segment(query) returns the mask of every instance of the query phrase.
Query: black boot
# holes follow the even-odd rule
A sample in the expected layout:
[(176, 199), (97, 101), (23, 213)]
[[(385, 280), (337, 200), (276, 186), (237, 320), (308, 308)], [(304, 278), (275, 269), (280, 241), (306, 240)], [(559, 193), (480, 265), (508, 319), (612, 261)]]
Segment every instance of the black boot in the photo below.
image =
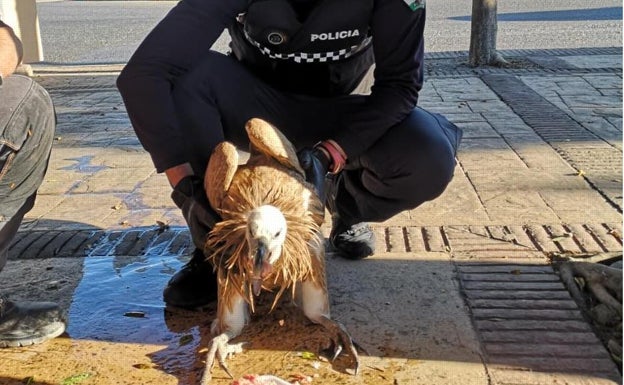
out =
[(344, 258), (356, 260), (364, 258), (374, 254), (376, 238), (372, 229), (367, 223), (363, 222), (357, 223), (352, 225), (348, 225), (341, 221), (340, 216), (332, 216), (332, 229), (330, 235), (330, 241), (332, 245)]
[(351, 223), (354, 221), (345, 221), (338, 213), (336, 200), (339, 187), (343, 180), (343, 174), (332, 177), (328, 182), (327, 187), (327, 196), (326, 205), (332, 217), (332, 227), (329, 239), (331, 244), (339, 253), (344, 258), (355, 260), (362, 259), (375, 253), (375, 244), (376, 240), (375, 235), (371, 227), (365, 222)]
[(209, 304), (217, 300), (217, 289), (216, 274), (213, 270), (212, 264), (206, 260), (203, 252), (196, 248), (189, 262), (184, 265), (169, 281), (163, 292), (163, 299), (167, 305), (172, 306), (189, 309), (198, 308)]
[(56, 337), (62, 334), (65, 329), (65, 318), (57, 304), (48, 302), (13, 302), (0, 295), (0, 347), (17, 347), (37, 344)]

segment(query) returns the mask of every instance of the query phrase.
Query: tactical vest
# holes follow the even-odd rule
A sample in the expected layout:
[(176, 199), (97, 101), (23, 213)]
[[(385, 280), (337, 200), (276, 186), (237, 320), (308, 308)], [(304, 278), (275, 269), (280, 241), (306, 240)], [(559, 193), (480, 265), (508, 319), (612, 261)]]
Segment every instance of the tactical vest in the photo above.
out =
[(277, 88), (286, 91), (317, 96), (332, 96), (348, 94), (356, 87), (374, 61), (370, 31), (370, 23), (373, 7), (373, 0), (252, 0), (245, 13), (239, 15), (236, 22), (230, 28), (232, 54), (260, 77)]

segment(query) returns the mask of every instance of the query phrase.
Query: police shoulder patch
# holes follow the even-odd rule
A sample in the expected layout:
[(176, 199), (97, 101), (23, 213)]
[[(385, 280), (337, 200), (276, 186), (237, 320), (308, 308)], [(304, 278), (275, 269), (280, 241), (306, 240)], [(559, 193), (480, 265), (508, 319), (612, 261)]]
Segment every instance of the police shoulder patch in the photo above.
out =
[(403, 0), (406, 5), (413, 11), (415, 11), (422, 8), (425, 8), (425, 0)]

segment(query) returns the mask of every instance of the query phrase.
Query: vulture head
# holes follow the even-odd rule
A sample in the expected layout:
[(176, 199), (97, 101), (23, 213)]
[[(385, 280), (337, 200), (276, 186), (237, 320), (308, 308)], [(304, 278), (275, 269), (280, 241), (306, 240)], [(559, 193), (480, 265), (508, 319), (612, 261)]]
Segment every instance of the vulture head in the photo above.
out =
[(259, 295), (262, 287), (263, 279), (272, 273), (274, 264), (280, 258), (286, 237), (287, 227), (287, 223), (285, 218), (281, 211), (272, 205), (262, 205), (249, 212), (247, 217), (246, 240), (250, 254), (248, 259), (253, 271), (252, 280), (252, 289), (255, 296)]

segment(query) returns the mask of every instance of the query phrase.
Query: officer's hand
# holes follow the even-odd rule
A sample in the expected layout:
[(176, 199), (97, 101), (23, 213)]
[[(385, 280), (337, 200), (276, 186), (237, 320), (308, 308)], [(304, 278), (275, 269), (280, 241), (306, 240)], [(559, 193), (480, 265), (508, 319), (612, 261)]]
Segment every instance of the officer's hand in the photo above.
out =
[(326, 193), (325, 182), (326, 184), (326, 176), (328, 172), (330, 161), (326, 155), (322, 151), (317, 148), (313, 148), (305, 147), (297, 153), (298, 159), (301, 166), (305, 172), (306, 180), (314, 186), (317, 194), (323, 203), (325, 203)]
[(181, 209), (184, 218), (189, 228), (193, 243), (199, 250), (204, 250), (208, 234), (215, 224), (221, 220), (220, 216), (212, 209), (207, 199), (202, 180), (196, 176), (187, 176), (180, 180), (172, 192), (171, 197), (177, 207)]

